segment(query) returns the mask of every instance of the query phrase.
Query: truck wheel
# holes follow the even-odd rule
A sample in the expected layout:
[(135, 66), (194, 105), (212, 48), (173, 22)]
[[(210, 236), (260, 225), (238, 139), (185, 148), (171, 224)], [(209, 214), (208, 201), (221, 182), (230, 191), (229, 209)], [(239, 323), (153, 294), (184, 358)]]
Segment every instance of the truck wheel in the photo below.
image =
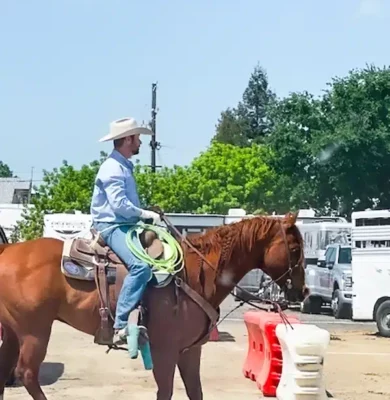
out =
[(331, 303), (333, 315), (336, 319), (347, 319), (349, 318), (350, 312), (351, 307), (347, 304), (343, 302), (342, 298), (340, 295), (339, 289), (336, 289), (333, 294), (332, 299), (332, 303)]
[(313, 296), (309, 296), (302, 302), (301, 303), (300, 309), (302, 313), (315, 314), (320, 314), (322, 310), (321, 308), (322, 306), (322, 299), (321, 297)]
[(390, 300), (386, 300), (379, 306), (376, 312), (375, 319), (380, 335), (384, 337), (390, 337)]

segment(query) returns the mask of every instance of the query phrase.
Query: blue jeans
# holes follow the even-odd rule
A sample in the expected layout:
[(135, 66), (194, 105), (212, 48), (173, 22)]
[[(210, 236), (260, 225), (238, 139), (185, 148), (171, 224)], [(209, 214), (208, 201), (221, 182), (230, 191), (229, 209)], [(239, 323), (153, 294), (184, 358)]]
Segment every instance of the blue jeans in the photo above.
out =
[(121, 329), (127, 326), (129, 314), (138, 306), (147, 285), (153, 276), (152, 271), (149, 265), (135, 256), (126, 245), (126, 236), (129, 226), (121, 226), (101, 232), (105, 229), (113, 225), (112, 223), (94, 223), (95, 229), (99, 231), (106, 244), (118, 255), (125, 264), (129, 272), (124, 279), (122, 288), (119, 295), (116, 310), (114, 329)]

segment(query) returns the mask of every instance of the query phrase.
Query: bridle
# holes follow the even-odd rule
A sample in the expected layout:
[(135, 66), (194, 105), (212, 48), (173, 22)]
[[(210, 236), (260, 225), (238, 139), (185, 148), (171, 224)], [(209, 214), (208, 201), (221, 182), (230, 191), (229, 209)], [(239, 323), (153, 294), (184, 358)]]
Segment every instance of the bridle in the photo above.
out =
[(286, 271), (280, 276), (275, 280), (273, 280), (270, 284), (275, 283), (287, 275), (292, 279), (292, 274), (294, 269), (300, 267), (299, 260), (293, 267), (292, 264), (291, 257), (288, 244), (287, 237), (286, 233), (282, 226), (282, 224), (279, 220), (279, 223), (281, 230), (286, 249), (288, 261), (288, 265), (289, 267), (287, 271)]

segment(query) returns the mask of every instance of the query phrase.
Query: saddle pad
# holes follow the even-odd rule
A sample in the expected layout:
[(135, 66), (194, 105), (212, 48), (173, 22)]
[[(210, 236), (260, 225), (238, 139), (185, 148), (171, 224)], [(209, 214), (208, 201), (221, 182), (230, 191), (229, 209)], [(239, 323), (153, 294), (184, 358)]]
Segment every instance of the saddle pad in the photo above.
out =
[[(81, 262), (81, 264), (75, 264), (72, 260), (70, 253), (74, 239), (66, 239), (64, 241), (62, 255), (61, 266), (61, 270), (64, 275), (70, 278), (82, 280), (87, 280), (94, 281), (95, 275), (94, 265), (87, 263)], [(151, 284), (151, 286), (158, 288), (164, 287), (171, 283), (173, 277), (170, 273), (161, 272), (152, 268), (152, 272), (155, 278)], [(108, 283), (114, 283), (116, 278), (116, 268), (108, 268)]]

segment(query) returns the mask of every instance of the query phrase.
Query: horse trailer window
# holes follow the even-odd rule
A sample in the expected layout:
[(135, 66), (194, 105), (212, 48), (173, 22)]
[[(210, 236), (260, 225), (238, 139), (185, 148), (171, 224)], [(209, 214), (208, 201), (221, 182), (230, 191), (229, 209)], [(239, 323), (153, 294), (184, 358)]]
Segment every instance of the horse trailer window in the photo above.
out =
[(390, 218), (358, 218), (360, 219), (356, 219), (355, 225), (358, 226), (383, 226), (390, 225)]
[(390, 248), (390, 240), (364, 240), (360, 241), (356, 241), (355, 244), (356, 248)]
[(349, 244), (348, 236), (350, 235), (350, 231), (349, 229), (341, 228), (338, 228), (334, 229), (320, 232), (320, 248), (321, 250), (325, 250), (328, 245), (331, 244)]

